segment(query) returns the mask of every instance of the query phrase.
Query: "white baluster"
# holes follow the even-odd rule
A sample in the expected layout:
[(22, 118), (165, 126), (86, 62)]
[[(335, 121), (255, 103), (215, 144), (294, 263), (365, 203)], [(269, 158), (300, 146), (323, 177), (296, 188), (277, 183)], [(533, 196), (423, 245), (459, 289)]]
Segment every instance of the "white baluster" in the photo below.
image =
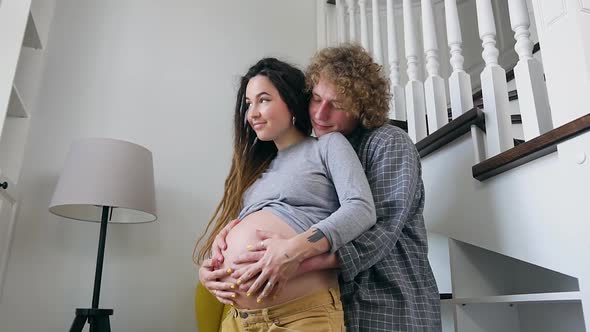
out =
[(484, 107), (484, 112), (486, 116), (486, 129), (488, 158), (496, 155), (514, 146), (511, 130), (511, 123), (510, 116), (508, 112), (509, 104), (506, 78), (504, 69), (498, 65), (498, 58), (499, 52), (495, 45), (496, 43), (496, 29), (494, 21), (494, 15), (492, 9), (491, 0), (476, 0), (477, 13), (479, 32), (483, 48), (482, 56), (485, 61), (486, 65), (481, 75), (481, 79)]
[(391, 86), (392, 100), (390, 106), (390, 118), (402, 121), (406, 121), (406, 108), (404, 90), (400, 83), (400, 73), (399, 69), (400, 65), (400, 61), (398, 52), (397, 37), (395, 26), (395, 16), (393, 0), (387, 0), (387, 24), (388, 56)]
[(421, 0), (422, 13), (423, 33), (424, 46), (426, 59), (426, 67), (428, 76), (424, 84), (425, 98), (429, 132), (432, 133), (441, 127), (448, 123), (447, 103), (444, 79), (439, 74), (439, 63), (438, 48), (433, 10), (432, 4), (432, 0)]
[(338, 39), (339, 43), (345, 43), (346, 41), (345, 19), (345, 10), (343, 2), (345, 0), (336, 0), (336, 7), (337, 21)]
[[(472, 86), (470, 76), (464, 69), (464, 58), (462, 54), (462, 36), (456, 0), (445, 0), (445, 11), (447, 28), (448, 44), (451, 56), (450, 61), (453, 70), (449, 80), (449, 86), (452, 114), (452, 118), (455, 119), (473, 108)], [(474, 149), (474, 160), (475, 164), (479, 163), (485, 159), (484, 140), (482, 131), (476, 126), (472, 124), (471, 129), (472, 142)]]
[(445, 9), (447, 29), (448, 43), (450, 50), (451, 57), (450, 61), (453, 71), (449, 79), (449, 86), (452, 114), (453, 120), (473, 108), (472, 86), (470, 76), (464, 69), (464, 58), (462, 54), (462, 38), (459, 18), (456, 0), (445, 0)]
[(321, 49), (327, 46), (327, 10), (326, 6), (327, 4), (325, 0), (316, 0), (317, 12), (317, 49)]
[(378, 63), (382, 65), (383, 63), (382, 45), (381, 36), (380, 13), (379, 9), (378, 0), (372, 0), (372, 15), (373, 37), (373, 54), (374, 60)]
[(406, 108), (408, 128), (408, 132), (412, 140), (416, 143), (427, 136), (425, 112), (425, 103), (423, 83), (419, 80), (418, 73), (418, 62), (417, 37), (412, 10), (412, 0), (403, 0), (404, 33), (405, 45), (407, 64), (408, 82), (406, 86)]
[(355, 7), (355, 5), (354, 0), (347, 0), (347, 6), (349, 18), (349, 40), (350, 42), (354, 42), (357, 40), (356, 31)]
[(368, 51), (370, 50), (369, 45), (368, 30), (367, 13), (366, 4), (366, 0), (359, 0), (360, 18), (361, 43), (362, 46)]
[(547, 92), (544, 83), (543, 71), (539, 62), (532, 56), (533, 43), (530, 39), (530, 34), (529, 30), (530, 24), (526, 0), (508, 0), (510, 18), (512, 29), (515, 33), (516, 44), (515, 49), (520, 59), (514, 69), (520, 111), (522, 119), (522, 123), (525, 140), (529, 140), (552, 129), (552, 122)]

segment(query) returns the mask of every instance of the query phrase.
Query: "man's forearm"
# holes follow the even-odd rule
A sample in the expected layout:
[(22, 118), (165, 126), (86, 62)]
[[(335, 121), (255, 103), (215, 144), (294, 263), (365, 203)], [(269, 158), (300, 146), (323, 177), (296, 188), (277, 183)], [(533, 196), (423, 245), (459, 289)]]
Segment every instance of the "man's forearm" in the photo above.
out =
[(329, 269), (336, 269), (340, 267), (340, 264), (336, 254), (324, 254), (315, 256), (306, 260), (302, 262), (297, 271), (297, 275), (299, 275), (312, 271), (324, 270)]

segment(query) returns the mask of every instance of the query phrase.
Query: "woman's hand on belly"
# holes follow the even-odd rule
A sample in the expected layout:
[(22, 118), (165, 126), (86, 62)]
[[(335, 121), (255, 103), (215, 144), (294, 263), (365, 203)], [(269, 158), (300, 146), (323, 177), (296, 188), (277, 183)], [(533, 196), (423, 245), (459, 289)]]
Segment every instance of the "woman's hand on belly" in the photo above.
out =
[[(263, 302), (259, 292), (251, 291), (249, 297), (247, 292), (258, 278), (257, 271), (270, 270), (271, 266), (263, 264), (268, 251), (276, 250), (281, 253), (279, 249), (288, 250), (293, 250), (294, 254), (289, 251), (285, 251), (289, 256), (298, 258), (297, 251), (303, 252), (295, 242), (294, 248), (285, 247), (284, 243), (299, 236), (287, 223), (269, 211), (260, 210), (246, 217), (228, 233), (226, 238), (227, 248), (223, 253), (224, 259), (224, 269), (231, 269), (239, 271), (235, 278), (233, 274), (228, 276), (221, 281), (235, 284), (236, 297), (233, 301), (236, 307), (254, 309), (278, 304), (322, 290), (337, 286), (337, 277), (332, 271), (314, 271), (294, 277), (284, 272), (278, 275), (283, 277), (275, 279), (271, 276), (261, 281), (257, 291), (262, 290), (267, 297)], [(252, 270), (248, 280), (242, 278), (238, 287), (238, 277), (243, 276), (245, 272)], [(273, 287), (268, 286), (267, 291), (263, 290), (267, 286), (266, 281), (270, 279), (273, 283)], [(259, 245), (262, 239), (269, 245), (264, 248)], [(285, 280), (279, 294), (276, 293), (277, 287), (281, 288), (281, 280)], [(239, 286), (249, 286), (245, 289)]]
[(224, 262), (224, 257), (222, 251), (227, 249), (226, 237), (233, 227), (234, 227), (241, 221), (238, 219), (234, 219), (225, 226), (216, 236), (212, 245), (211, 250), (211, 254), (212, 260), (214, 264), (217, 268), (221, 266)]
[(233, 305), (232, 299), (236, 297), (236, 295), (232, 288), (232, 284), (228, 282), (223, 282), (219, 280), (226, 278), (228, 274), (228, 270), (222, 269), (216, 269), (212, 259), (208, 259), (204, 261), (199, 269), (199, 282), (222, 303), (226, 304)]
[(232, 275), (240, 285), (250, 285), (247, 291), (248, 294), (254, 294), (259, 291), (261, 292), (257, 300), (261, 301), (266, 297), (273, 294), (278, 294), (288, 280), (295, 276), (301, 262), (290, 253), (291, 240), (280, 237), (278, 234), (257, 230), (257, 234), (261, 241), (256, 244), (250, 246), (250, 253), (241, 255), (234, 263), (250, 263), (244, 267), (237, 269)]

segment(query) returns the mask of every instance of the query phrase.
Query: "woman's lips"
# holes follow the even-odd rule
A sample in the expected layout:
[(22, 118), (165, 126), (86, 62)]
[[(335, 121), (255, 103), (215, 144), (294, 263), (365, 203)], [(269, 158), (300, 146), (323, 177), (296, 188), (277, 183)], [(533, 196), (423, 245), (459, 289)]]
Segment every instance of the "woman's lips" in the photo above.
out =
[(265, 124), (265, 122), (260, 122), (256, 123), (253, 123), (252, 126), (254, 130), (258, 130), (263, 128)]

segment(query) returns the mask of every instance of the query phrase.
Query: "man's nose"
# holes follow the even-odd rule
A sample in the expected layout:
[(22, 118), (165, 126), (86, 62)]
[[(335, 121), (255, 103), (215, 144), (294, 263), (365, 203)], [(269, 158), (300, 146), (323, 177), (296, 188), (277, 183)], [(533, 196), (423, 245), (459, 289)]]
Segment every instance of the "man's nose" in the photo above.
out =
[(323, 101), (318, 105), (318, 106), (314, 116), (315, 119), (320, 120), (327, 120), (329, 117), (329, 110), (327, 102)]

